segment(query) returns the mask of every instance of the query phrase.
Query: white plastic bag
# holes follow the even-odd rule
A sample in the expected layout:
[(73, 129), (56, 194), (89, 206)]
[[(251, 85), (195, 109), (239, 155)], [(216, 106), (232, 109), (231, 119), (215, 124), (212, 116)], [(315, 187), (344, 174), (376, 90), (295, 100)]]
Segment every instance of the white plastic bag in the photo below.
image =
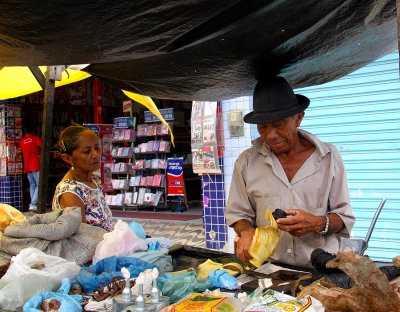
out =
[(115, 256), (119, 257), (122, 256), (127, 256), (137, 251), (146, 251), (148, 247), (145, 241), (138, 238), (134, 232), (130, 229), (127, 223), (122, 221), (123, 220), (118, 220), (115, 225), (113, 231), (108, 233), (104, 234), (104, 239), (97, 245), (94, 257), (93, 258), (93, 265), (100, 260), (108, 257)]
[(6, 282), (0, 281), (0, 311), (4, 309), (13, 311), (21, 308), (28, 299), (37, 294), (47, 291), (53, 291), (57, 289), (60, 285), (59, 281), (42, 275), (34, 274), (24, 274), (10, 281)]
[(67, 278), (71, 279), (77, 275), (80, 270), (80, 266), (75, 263), (56, 256), (48, 255), (37, 249), (29, 246), (28, 248), (22, 249), (16, 256), (12, 257), (10, 266), (5, 275), (0, 279), (4, 282), (12, 281), (19, 276), (29, 274), (39, 275), (51, 278), (61, 283), (63, 278)]
[(11, 259), (11, 264), (6, 273), (0, 280), (0, 308), (14, 310), (20, 307), (32, 296), (45, 291), (52, 291), (58, 288), (63, 278), (67, 278), (71, 279), (77, 275), (80, 270), (80, 266), (73, 262), (68, 261), (60, 257), (48, 255), (41, 251), (33, 247), (29, 247), (21, 250), (18, 254)]

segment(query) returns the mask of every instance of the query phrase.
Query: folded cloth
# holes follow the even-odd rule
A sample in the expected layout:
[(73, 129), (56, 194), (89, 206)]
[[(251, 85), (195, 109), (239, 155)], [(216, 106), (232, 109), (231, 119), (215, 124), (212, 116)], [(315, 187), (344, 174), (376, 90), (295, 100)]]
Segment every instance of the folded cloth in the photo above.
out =
[(91, 260), (95, 252), (97, 244), (101, 241), (106, 231), (101, 228), (82, 223), (81, 210), (79, 207), (69, 207), (64, 209), (42, 214), (35, 215), (23, 222), (13, 225), (8, 226), (5, 230), (0, 243), (0, 257), (8, 259), (16, 255), (23, 249), (29, 247), (33, 247), (39, 249), (47, 254), (61, 257), (70, 261), (74, 261), (79, 265), (83, 265)]

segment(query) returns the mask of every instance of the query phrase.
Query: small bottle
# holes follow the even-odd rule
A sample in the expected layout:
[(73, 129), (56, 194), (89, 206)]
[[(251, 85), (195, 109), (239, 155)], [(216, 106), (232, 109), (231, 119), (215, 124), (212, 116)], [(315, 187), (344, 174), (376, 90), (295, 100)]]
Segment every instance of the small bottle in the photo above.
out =
[(132, 293), (130, 287), (130, 278), (127, 278), (125, 281), (125, 286), (122, 292), (121, 296), (122, 300), (128, 302), (132, 302)]
[(143, 292), (143, 285), (141, 282), (138, 286), (138, 296), (136, 298), (135, 303), (136, 307), (135, 311), (144, 311), (145, 309), (145, 304), (146, 304), (144, 299)]

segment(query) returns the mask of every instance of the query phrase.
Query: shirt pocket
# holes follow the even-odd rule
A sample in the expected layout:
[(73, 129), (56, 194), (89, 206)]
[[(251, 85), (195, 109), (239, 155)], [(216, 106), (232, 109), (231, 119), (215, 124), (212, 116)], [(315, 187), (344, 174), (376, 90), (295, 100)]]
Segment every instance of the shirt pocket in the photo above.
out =
[(271, 212), (272, 212), (279, 208), (280, 208), (280, 198), (278, 197), (271, 197), (255, 196), (256, 210), (256, 225), (259, 226), (269, 226), (269, 223), (267, 223), (266, 216), (266, 210), (268, 207)]

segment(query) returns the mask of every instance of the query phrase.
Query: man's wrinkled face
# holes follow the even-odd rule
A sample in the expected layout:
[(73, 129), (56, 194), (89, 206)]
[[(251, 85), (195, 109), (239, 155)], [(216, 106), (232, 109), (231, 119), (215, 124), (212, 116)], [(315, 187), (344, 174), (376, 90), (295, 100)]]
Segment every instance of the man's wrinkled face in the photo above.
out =
[(277, 155), (288, 152), (294, 145), (297, 141), (297, 127), (299, 127), (302, 119), (304, 115), (304, 112), (292, 116), (266, 124), (258, 124), (257, 127), (262, 139), (266, 142), (272, 151)]

